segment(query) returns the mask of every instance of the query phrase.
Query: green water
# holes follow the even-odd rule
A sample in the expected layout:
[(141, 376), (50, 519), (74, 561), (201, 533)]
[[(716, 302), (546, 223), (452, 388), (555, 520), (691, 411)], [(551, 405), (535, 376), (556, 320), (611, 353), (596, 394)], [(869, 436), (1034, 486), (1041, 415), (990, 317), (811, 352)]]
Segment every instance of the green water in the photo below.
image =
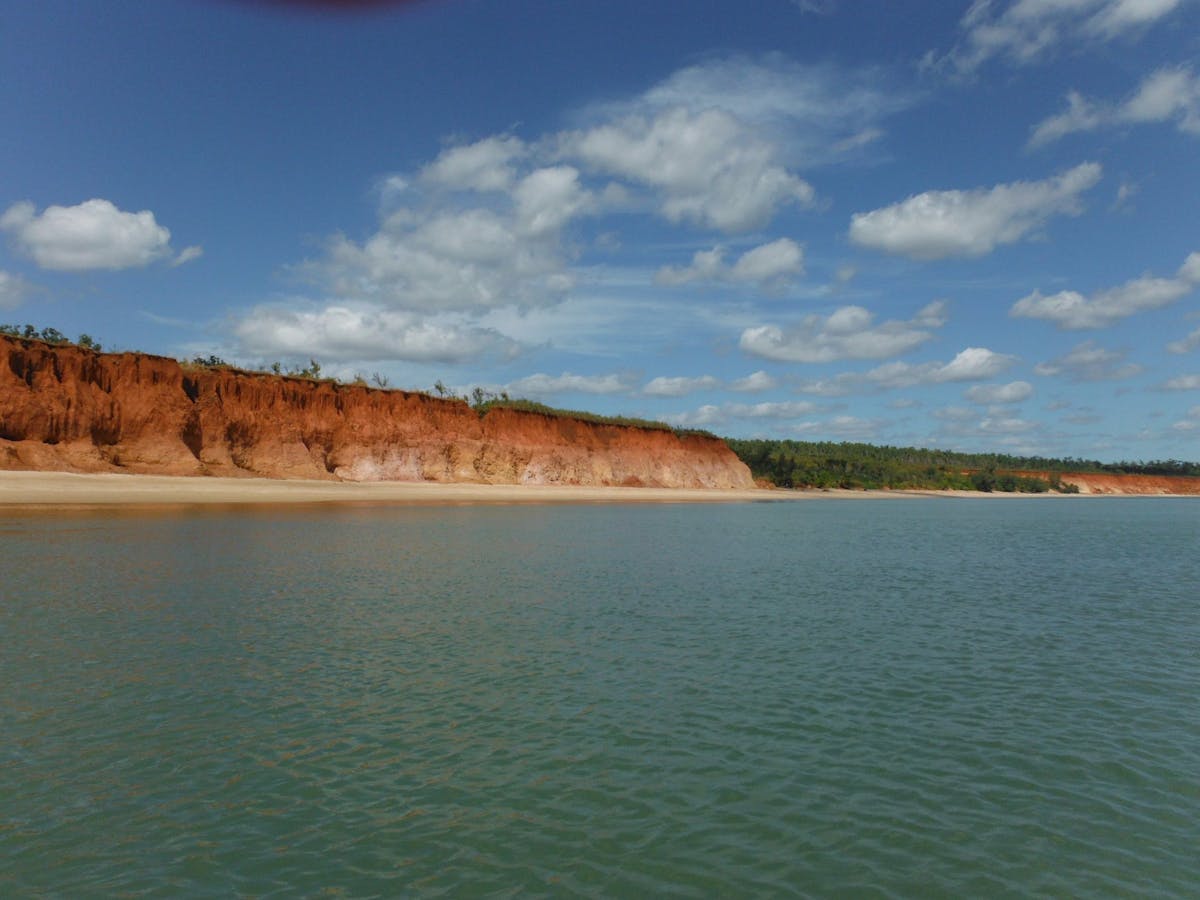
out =
[(1196, 896), (1200, 879), (1200, 503), (1186, 500), (1037, 500), (916, 500), (693, 506), (342, 508), (0, 516), (0, 892), (2, 896), (954, 896)]

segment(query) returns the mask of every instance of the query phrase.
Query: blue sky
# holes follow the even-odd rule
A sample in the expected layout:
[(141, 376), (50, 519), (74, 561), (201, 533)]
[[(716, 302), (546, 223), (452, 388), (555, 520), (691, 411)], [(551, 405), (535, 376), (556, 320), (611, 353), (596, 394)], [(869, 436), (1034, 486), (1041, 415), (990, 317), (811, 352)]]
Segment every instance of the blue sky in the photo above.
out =
[(464, 391), (478, 385), (567, 407), (656, 418), (730, 435), (842, 440), (1115, 459), (1200, 458), (1200, 2), (1187, 0), (997, 0), (989, 2), (505, 0), (430, 0), (343, 13), (233, 0), (41, 0), (0, 5), (0, 320), (91, 333), (109, 346), (179, 356), (213, 353), (245, 365), (320, 363), (332, 375), (385, 374), (394, 386), (428, 390), (438, 380)]

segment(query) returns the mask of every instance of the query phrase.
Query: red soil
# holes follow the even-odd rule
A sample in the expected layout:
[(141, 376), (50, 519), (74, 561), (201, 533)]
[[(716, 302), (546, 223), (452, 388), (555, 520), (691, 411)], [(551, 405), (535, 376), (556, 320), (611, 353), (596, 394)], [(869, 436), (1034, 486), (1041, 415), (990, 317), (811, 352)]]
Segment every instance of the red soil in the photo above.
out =
[(753, 488), (750, 472), (721, 439), (494, 408), (482, 418), (463, 401), (440, 399), (421, 394), (219, 368), (185, 367), (174, 359), (135, 353), (103, 354), (84, 349), (0, 336), (0, 469), (262, 477), (362, 481), (419, 481), (725, 488)]

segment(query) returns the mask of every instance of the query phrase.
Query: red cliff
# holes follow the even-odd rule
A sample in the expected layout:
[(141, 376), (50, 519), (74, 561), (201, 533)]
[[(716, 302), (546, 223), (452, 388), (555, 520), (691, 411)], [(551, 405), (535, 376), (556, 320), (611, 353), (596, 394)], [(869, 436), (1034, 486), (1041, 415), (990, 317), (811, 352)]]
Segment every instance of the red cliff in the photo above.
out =
[(678, 435), (670, 431), (603, 424), (509, 409), (493, 409), (482, 417), (462, 401), (439, 399), (422, 394), (220, 368), (186, 367), (173, 359), (137, 353), (103, 354), (80, 348), (0, 336), (0, 469), (271, 477), (358, 481), (421, 481), (724, 488), (753, 488), (750, 472), (720, 439), (699, 435)]

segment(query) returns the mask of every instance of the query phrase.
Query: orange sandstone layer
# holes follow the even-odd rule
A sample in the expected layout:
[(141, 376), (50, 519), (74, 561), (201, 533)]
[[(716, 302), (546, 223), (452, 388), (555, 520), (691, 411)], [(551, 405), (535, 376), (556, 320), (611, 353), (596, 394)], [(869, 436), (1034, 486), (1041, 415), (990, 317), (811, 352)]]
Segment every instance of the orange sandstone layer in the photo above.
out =
[(363, 482), (381, 481), (731, 489), (753, 489), (750, 471), (719, 438), (605, 424), (498, 408), (481, 417), (465, 403), (418, 394), (221, 368), (186, 367), (173, 359), (137, 353), (108, 354), (0, 336), (0, 469), (68, 472), (243, 477)]
[[(1200, 495), (1200, 476), (1171, 476), (1124, 473), (1086, 473), (1064, 472), (1059, 474), (1063, 483), (1076, 485), (1082, 494), (1141, 495)], [(1050, 477), (1049, 472), (1031, 472), (1026, 474), (1046, 479)]]

